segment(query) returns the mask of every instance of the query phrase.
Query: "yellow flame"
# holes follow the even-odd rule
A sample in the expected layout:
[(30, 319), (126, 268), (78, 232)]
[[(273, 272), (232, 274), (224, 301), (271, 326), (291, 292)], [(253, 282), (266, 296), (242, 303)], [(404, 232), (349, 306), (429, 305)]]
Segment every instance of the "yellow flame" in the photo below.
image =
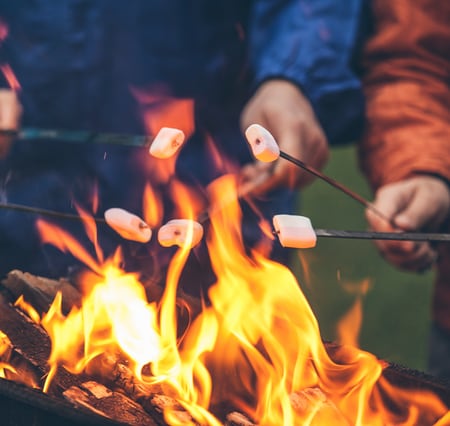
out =
[[(125, 358), (131, 366), (137, 380), (143, 383), (164, 382), (170, 387), (179, 402), (198, 424), (220, 425), (220, 407), (225, 406), (242, 411), (260, 425), (325, 425), (334, 424), (369, 425), (433, 423), (447, 413), (447, 408), (435, 395), (421, 391), (407, 391), (391, 386), (382, 375), (385, 364), (371, 354), (346, 345), (326, 349), (321, 340), (318, 323), (296, 279), (288, 268), (268, 259), (258, 251), (248, 252), (244, 246), (241, 231), (241, 212), (237, 201), (236, 176), (226, 175), (214, 182), (209, 188), (210, 202), (217, 207), (211, 210), (207, 244), (217, 282), (210, 289), (202, 311), (189, 326), (181, 340), (177, 335), (176, 295), (179, 279), (189, 255), (193, 229), (188, 229), (186, 244), (178, 249), (172, 258), (163, 295), (159, 303), (147, 301), (144, 289), (134, 274), (126, 274), (109, 261), (100, 265), (84, 252), (70, 236), (39, 224), (40, 229), (52, 233), (43, 240), (57, 242), (59, 247), (76, 253), (99, 274), (89, 276), (90, 281), (81, 308), (74, 308), (66, 317), (61, 314), (61, 295), (57, 297), (42, 322), (52, 341), (52, 349), (49, 361), (51, 369), (45, 387), (46, 391), (58, 367), (63, 366), (73, 372), (80, 372), (95, 358), (112, 356)], [(195, 217), (195, 205), (190, 189), (177, 183), (172, 188), (180, 204), (179, 211), (189, 218)], [(168, 407), (163, 413), (168, 424), (183, 424), (176, 409)], [(292, 403), (295, 398), (307, 401), (307, 410)], [(226, 193), (227, 203), (222, 202)]]
[(32, 321), (39, 325), (40, 322), (40, 316), (38, 312), (33, 308), (33, 306), (25, 301), (23, 295), (21, 295), (16, 301), (13, 305), (18, 307), (28, 315)]
[(147, 184), (144, 189), (143, 202), (143, 219), (151, 228), (155, 227), (159, 225), (163, 216), (163, 207), (159, 197), (149, 184)]
[(344, 315), (339, 320), (336, 327), (336, 339), (339, 343), (356, 347), (359, 347), (359, 337), (363, 319), (363, 298), (369, 290), (371, 286), (371, 283), (369, 279), (365, 279), (359, 283), (353, 284), (349, 283), (343, 286), (343, 287), (347, 292), (355, 294), (355, 299), (353, 303)]

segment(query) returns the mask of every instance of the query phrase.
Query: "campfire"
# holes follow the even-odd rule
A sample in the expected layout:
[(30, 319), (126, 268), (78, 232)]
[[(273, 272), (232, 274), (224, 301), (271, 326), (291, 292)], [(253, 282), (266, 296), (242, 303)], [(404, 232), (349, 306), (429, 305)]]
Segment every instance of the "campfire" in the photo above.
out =
[[(250, 253), (244, 247), (240, 227), (241, 219), (235, 175), (229, 174), (221, 177), (209, 187), (210, 203), (217, 208), (210, 209), (203, 230), (216, 279), (205, 300), (197, 300), (178, 289), (179, 278), (199, 235), (192, 219), (199, 214), (190, 193), (181, 186), (178, 191), (186, 226), (184, 237), (175, 242), (179, 247), (171, 260), (164, 289), (145, 281), (137, 274), (121, 270), (121, 249), (107, 260), (96, 244), (96, 259), (65, 231), (43, 218), (36, 222), (44, 243), (72, 253), (86, 264), (90, 272), (83, 275), (76, 284), (63, 279), (55, 281), (13, 270), (3, 282), (0, 321), (2, 385), (20, 388), (24, 394), (47, 401), (47, 406), (64, 407), (60, 413), (83, 413), (85, 419), (79, 424), (196, 425), (442, 425), (450, 423), (447, 405), (450, 401), (450, 392), (442, 385), (428, 377), (389, 364), (364, 351), (352, 347), (322, 343), (317, 321), (294, 276), (288, 268), (267, 258), (264, 245)], [(79, 212), (95, 246), (95, 221), (85, 212)]]

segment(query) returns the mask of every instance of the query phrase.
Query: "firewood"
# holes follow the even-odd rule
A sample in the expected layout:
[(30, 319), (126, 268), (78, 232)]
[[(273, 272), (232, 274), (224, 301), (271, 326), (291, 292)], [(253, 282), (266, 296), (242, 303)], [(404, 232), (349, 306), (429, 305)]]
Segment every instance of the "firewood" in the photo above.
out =
[[(27, 368), (32, 368), (41, 380), (47, 375), (49, 368), (47, 363), (50, 353), (50, 340), (45, 330), (37, 324), (33, 322), (24, 314), (10, 304), (1, 293), (0, 296), (0, 330), (7, 335), (11, 343), (11, 348), (16, 356), (29, 364)], [(76, 385), (87, 379), (82, 375), (73, 375), (63, 368), (59, 368), (53, 380), (49, 393), (54, 394), (58, 394), (72, 385)]]
[(230, 412), (226, 417), (226, 419), (225, 426), (258, 426), (253, 422), (243, 414), (238, 412)]
[(41, 314), (47, 312), (57, 293), (62, 292), (62, 307), (63, 313), (68, 313), (72, 306), (80, 306), (81, 300), (81, 294), (67, 279), (54, 280), (37, 276), (17, 270), (12, 270), (2, 282), (2, 285), (11, 293), (11, 301), (13, 302), (23, 295), (26, 301), (31, 304), (36, 311)]
[(141, 406), (122, 393), (112, 391), (101, 384), (93, 381), (83, 382), (80, 386), (73, 386), (63, 392), (63, 396), (69, 401), (75, 404), (89, 409), (94, 412), (117, 422), (128, 425), (156, 426), (157, 425)]
[[(88, 371), (92, 376), (114, 390), (121, 390), (131, 399), (142, 406), (144, 410), (154, 418), (159, 423), (165, 424), (164, 419), (164, 412), (169, 409), (172, 415), (181, 423), (192, 425), (196, 424), (190, 415), (176, 399), (176, 393), (170, 385), (163, 383), (143, 383), (137, 379), (127, 365), (117, 357), (111, 355), (109, 356), (102, 356), (95, 360), (95, 364), (89, 366)], [(92, 370), (101, 371), (101, 377), (98, 377)]]
[(327, 424), (327, 422), (333, 421), (333, 425), (340, 426), (349, 426), (349, 422), (347, 420), (337, 407), (326, 395), (320, 388), (315, 387), (313, 388), (306, 388), (298, 392), (294, 392), (290, 396), (291, 405), (296, 413), (309, 419), (311, 425), (318, 425)]
[[(92, 275), (92, 280), (98, 279), (98, 275), (92, 272), (84, 272), (79, 277), (75, 275), (70, 280), (63, 278), (55, 280), (33, 275), (29, 273), (17, 270), (9, 271), (7, 276), (2, 282), (2, 287), (7, 290), (9, 301), (14, 302), (22, 295), (27, 303), (28, 303), (40, 314), (47, 312), (57, 293), (62, 292), (62, 313), (67, 314), (73, 306), (79, 307), (81, 304), (82, 296), (75, 283), (81, 276), (85, 279), (89, 279), (89, 275)], [(178, 336), (183, 335), (186, 329), (194, 318), (201, 312), (202, 305), (199, 299), (188, 294), (179, 289), (177, 293), (177, 297), (176, 301), (178, 321)], [(159, 302), (165, 289), (156, 282), (150, 280), (146, 280), (142, 283), (145, 288), (148, 300)]]
[(185, 424), (191, 426), (199, 425), (186, 410), (182, 406), (177, 400), (169, 396), (161, 394), (156, 394), (142, 401), (144, 409), (148, 412), (156, 412), (160, 414), (160, 421), (164, 421), (165, 417), (167, 411), (170, 411), (171, 418), (175, 420), (177, 424)]
[(7, 335), (0, 331), (0, 377), (26, 385), (34, 388), (38, 388), (39, 378), (39, 371), (20, 354), (16, 351)]

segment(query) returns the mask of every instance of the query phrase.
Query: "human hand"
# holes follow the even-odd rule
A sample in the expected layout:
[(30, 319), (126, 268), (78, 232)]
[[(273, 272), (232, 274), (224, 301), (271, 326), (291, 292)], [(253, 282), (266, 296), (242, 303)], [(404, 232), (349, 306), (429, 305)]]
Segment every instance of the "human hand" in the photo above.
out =
[[(20, 102), (17, 95), (13, 90), (7, 89), (0, 89), (0, 130), (17, 130), (19, 126), (22, 109)], [(4, 158), (8, 153), (14, 136), (0, 135), (0, 158)]]
[[(447, 184), (440, 179), (429, 175), (418, 175), (408, 179), (383, 186), (376, 192), (373, 206), (391, 220), (399, 228), (405, 231), (426, 231), (430, 232), (437, 231), (448, 216), (450, 211), (450, 190)], [(387, 261), (401, 269), (418, 272), (424, 271), (431, 267), (437, 258), (437, 252), (429, 242), (397, 241), (376, 241), (375, 244), (382, 255)], [(370, 209), (366, 209), (366, 215), (370, 228), (375, 231), (386, 232), (394, 231), (393, 227)]]
[[(315, 168), (319, 169), (323, 167), (328, 159), (329, 154), (328, 145), (325, 135), (316, 118), (309, 101), (302, 93), (298, 87), (289, 81), (273, 79), (263, 83), (246, 105), (241, 115), (241, 126), (243, 131), (252, 124), (260, 124), (272, 133), (281, 150)], [(282, 158), (272, 163), (263, 163), (258, 161), (245, 165), (241, 172), (239, 193), (260, 195), (278, 187), (300, 188), (311, 182), (314, 178), (313, 176)]]

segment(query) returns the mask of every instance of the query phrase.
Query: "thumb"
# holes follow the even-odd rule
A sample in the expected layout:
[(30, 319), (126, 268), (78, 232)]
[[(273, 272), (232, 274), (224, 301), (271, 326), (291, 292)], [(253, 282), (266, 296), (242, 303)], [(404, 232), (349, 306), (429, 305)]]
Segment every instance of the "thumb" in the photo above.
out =
[(425, 227), (429, 223), (434, 220), (434, 212), (426, 204), (422, 198), (418, 197), (414, 197), (406, 207), (398, 215), (394, 217), (394, 221), (397, 225), (403, 229), (410, 230), (418, 230)]

